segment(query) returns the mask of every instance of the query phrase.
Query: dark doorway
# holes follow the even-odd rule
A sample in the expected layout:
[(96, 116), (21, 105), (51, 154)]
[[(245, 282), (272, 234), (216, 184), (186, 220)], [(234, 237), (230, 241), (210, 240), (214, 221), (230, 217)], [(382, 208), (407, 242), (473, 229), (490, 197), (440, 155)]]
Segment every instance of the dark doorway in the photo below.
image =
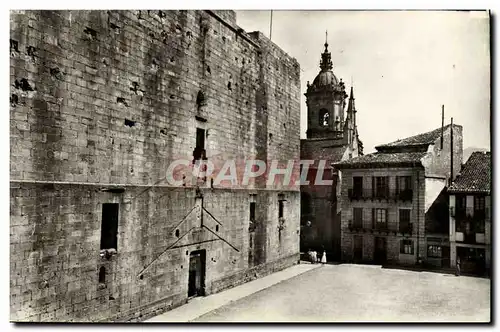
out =
[(355, 235), (354, 238), (354, 262), (357, 263), (361, 262), (363, 258), (363, 237), (359, 235)]
[(450, 266), (450, 247), (448, 246), (443, 246), (442, 249), (442, 267), (449, 268)]
[(485, 271), (485, 250), (482, 248), (475, 248), (457, 247), (457, 255), (460, 259), (460, 267), (463, 272), (482, 275)]
[(382, 237), (375, 237), (375, 245), (374, 258), (374, 262), (377, 264), (384, 264), (386, 261), (387, 256), (386, 245), (386, 239)]
[(197, 251), (191, 252), (190, 257), (189, 269), (188, 292), (188, 297), (201, 296), (205, 296), (205, 265), (206, 251), (204, 250)]

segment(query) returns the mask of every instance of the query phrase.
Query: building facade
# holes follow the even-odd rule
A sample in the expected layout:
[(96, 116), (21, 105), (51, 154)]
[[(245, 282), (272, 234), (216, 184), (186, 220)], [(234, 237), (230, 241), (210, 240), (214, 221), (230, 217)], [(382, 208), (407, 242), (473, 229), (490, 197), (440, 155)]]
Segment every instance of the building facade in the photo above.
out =
[[(446, 236), (443, 241), (448, 242), (446, 228), (435, 226), (445, 224), (448, 217), (435, 220), (436, 211), (430, 215), (436, 208), (442, 212), (443, 205), (435, 203), (441, 201), (448, 180), (459, 171), (462, 153), (462, 127), (449, 125), (443, 128), (375, 147), (378, 152), (333, 164), (342, 174), (341, 214), (342, 230), (342, 260), (352, 262), (403, 265), (412, 265), (418, 262), (437, 264), (428, 254), (427, 246), (429, 241), (439, 241)], [(455, 168), (451, 167), (451, 155), (453, 150)]]
[(174, 184), (165, 179), (174, 162), (185, 159), (192, 162), (221, 159), (298, 160), (300, 156), (300, 67), (296, 61), (259, 32), (246, 33), (236, 25), (236, 14), (232, 11), (140, 11), (12, 11), (10, 19), (10, 309), (11, 321), (139, 321), (184, 303), (191, 296), (210, 294), (297, 263), (299, 256), (300, 186), (270, 185), (258, 179), (246, 185), (224, 185), (206, 177), (200, 178), (187, 169)]
[(457, 261), (460, 261), (460, 267), (462, 271), (482, 274), (490, 272), (491, 264), (491, 152), (474, 152), (463, 166), (458, 176), (448, 190), (450, 211), (449, 222), (449, 233), (451, 254), (450, 261), (452, 267), (456, 267)]
[[(352, 86), (346, 113), (345, 110), (347, 94), (342, 79), (338, 80), (333, 71), (333, 65), (327, 43), (325, 43), (325, 49), (321, 56), (320, 71), (314, 80), (312, 84), (307, 83), (306, 101), (307, 105), (307, 138), (301, 140), (301, 160), (315, 161), (309, 167), (308, 178), (309, 184), (301, 185), (301, 252), (309, 249), (326, 250), (329, 258), (336, 260), (340, 259), (340, 211), (337, 202), (340, 192), (339, 176), (331, 167), (331, 163), (355, 157), (363, 154), (363, 147), (358, 135), (358, 131), (356, 123), (356, 114), (355, 101)], [(316, 181), (317, 177), (327, 181), (332, 181), (332, 185), (318, 185)]]

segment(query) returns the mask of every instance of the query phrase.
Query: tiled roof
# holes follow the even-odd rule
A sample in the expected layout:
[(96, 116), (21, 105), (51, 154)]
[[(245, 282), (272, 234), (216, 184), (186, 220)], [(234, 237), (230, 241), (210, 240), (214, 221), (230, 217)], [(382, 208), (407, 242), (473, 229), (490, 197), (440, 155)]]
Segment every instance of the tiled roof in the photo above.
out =
[[(427, 145), (432, 143), (436, 141), (441, 135), (442, 128), (439, 128), (428, 132), (413, 136), (402, 139), (389, 143), (380, 145), (376, 147), (377, 151), (380, 148), (401, 147), (408, 146), (412, 146)], [(444, 131), (451, 126), (452, 125), (448, 125), (444, 127)]]
[(301, 159), (306, 160), (312, 159), (317, 160), (325, 160), (328, 162), (336, 162), (341, 160), (347, 148), (347, 145), (332, 145), (328, 143), (330, 142), (325, 142), (323, 146), (318, 146), (318, 143), (313, 144), (309, 145), (307, 141), (301, 141)]
[(412, 152), (390, 153), (383, 153), (378, 152), (370, 154), (335, 163), (335, 167), (342, 168), (358, 168), (374, 167), (397, 166), (410, 166), (421, 165), (420, 161), (426, 154), (426, 152)]
[(463, 166), (458, 176), (449, 188), (448, 192), (467, 192), (474, 193), (472, 192), (490, 193), (491, 183), (491, 152), (474, 152)]

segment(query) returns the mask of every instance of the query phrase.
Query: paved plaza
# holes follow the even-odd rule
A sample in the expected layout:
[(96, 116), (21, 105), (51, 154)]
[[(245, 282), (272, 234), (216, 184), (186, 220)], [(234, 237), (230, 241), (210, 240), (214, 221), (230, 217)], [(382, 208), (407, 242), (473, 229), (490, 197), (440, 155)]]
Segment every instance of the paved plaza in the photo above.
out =
[[(295, 272), (292, 277), (233, 301), (226, 301), (224, 305), (214, 309), (209, 308), (207, 312), (195, 318), (192, 313), (188, 320), (194, 322), (374, 322), (378, 321), (389, 322), (488, 322), (490, 318), (490, 280), (488, 279), (427, 272), (420, 272), (390, 269), (383, 269), (378, 266), (372, 266), (344, 264), (340, 265), (324, 265), (314, 269), (303, 269), (300, 274)], [(211, 296), (174, 310), (184, 310), (195, 307), (200, 314), (201, 301)], [(170, 321), (169, 313), (162, 319), (156, 318), (151, 321)], [(237, 288), (226, 292), (239, 293)], [(212, 295), (224, 297), (224, 293)], [(173, 311), (170, 317), (178, 316)]]

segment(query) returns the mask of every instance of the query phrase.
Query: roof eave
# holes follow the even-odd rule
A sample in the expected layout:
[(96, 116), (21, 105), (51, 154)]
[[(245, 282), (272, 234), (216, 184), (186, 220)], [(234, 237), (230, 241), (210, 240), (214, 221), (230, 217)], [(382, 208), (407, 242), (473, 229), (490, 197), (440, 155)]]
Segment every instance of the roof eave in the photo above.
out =
[(340, 164), (332, 163), (332, 166), (338, 169), (360, 169), (381, 168), (389, 168), (396, 167), (400, 168), (405, 167), (424, 167), (420, 162), (387, 162), (383, 163), (382, 162), (378, 163), (356, 163), (352, 164), (346, 163)]
[(408, 148), (425, 147), (427, 147), (434, 143), (430, 142), (432, 143), (425, 143), (413, 144), (393, 145), (380, 145), (375, 147), (375, 149), (380, 150), (378, 149), (392, 150)]
[(447, 192), (450, 194), (483, 194), (490, 195), (491, 191), (492, 190), (478, 190), (462, 189), (458, 189), (448, 188)]

